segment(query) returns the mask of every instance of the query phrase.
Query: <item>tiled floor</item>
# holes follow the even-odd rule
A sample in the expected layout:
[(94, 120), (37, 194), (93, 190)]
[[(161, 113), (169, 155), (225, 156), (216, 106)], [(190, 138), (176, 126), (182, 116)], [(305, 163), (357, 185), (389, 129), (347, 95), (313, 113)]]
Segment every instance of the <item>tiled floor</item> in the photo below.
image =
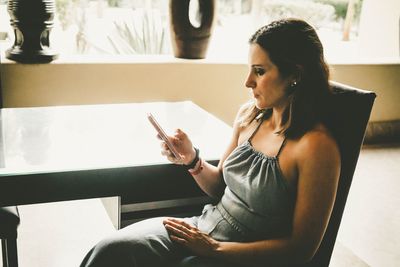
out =
[(19, 206), (21, 220), (21, 224), (18, 231), (18, 252), (20, 267), (78, 267), (85, 255), (102, 237), (115, 231), (115, 230), (102, 204), (100, 199), (90, 199), (86, 200), (51, 203)]
[(329, 267), (366, 267), (370, 266), (356, 255), (355, 255), (353, 251), (345, 246), (339, 241), (336, 241), (334, 250)]
[[(338, 236), (338, 242), (344, 247), (348, 249), (357, 257), (370, 266), (381, 266), (388, 267), (400, 266), (400, 156), (400, 145), (392, 147), (369, 147), (362, 150), (353, 180)], [(343, 266), (354, 266), (352, 265), (340, 265)]]
[[(400, 146), (396, 147), (376, 148), (372, 147), (364, 148), (361, 153), (338, 236), (330, 267), (345, 267), (349, 266), (362, 267), (369, 266), (400, 267)], [(114, 229), (98, 199), (80, 201), (64, 202), (24, 206), (20, 206), (22, 223), (19, 229), (19, 258), (21, 267), (65, 267), (78, 266), (86, 251), (103, 236), (114, 231)]]

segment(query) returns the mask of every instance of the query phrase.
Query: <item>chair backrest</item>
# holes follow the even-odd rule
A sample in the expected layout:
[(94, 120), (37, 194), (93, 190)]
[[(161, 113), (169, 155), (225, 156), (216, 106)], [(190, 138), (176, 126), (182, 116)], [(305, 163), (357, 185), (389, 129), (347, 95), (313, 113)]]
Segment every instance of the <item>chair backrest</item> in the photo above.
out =
[(330, 260), (336, 239), (343, 213), (348, 194), (364, 137), (367, 125), (376, 95), (372, 92), (362, 90), (342, 84), (331, 82), (333, 89), (334, 95), (329, 105), (328, 111), (324, 122), (332, 132), (338, 144), (341, 155), (341, 170), (336, 198), (329, 223), (321, 244), (316, 254), (311, 261), (303, 266), (316, 266), (320, 267), (329, 265)]

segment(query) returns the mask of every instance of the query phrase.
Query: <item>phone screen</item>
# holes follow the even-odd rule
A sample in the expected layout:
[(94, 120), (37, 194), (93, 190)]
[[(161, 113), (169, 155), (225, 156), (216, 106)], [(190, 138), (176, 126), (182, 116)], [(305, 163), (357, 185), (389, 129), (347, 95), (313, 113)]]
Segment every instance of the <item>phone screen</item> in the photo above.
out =
[(150, 122), (156, 130), (162, 139), (167, 145), (170, 150), (176, 159), (181, 159), (181, 157), (173, 145), (168, 138), (166, 134), (154, 117), (151, 113), (148, 113), (147, 116)]

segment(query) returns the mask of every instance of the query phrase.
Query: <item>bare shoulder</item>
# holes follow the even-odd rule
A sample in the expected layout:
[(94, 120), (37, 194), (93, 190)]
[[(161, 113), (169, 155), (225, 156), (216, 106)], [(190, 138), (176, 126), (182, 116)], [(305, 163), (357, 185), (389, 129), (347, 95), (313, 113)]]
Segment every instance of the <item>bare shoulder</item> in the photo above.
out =
[(296, 154), (298, 159), (307, 161), (312, 159), (313, 161), (326, 160), (334, 160), (335, 162), (340, 161), (340, 155), (338, 146), (336, 141), (334, 138), (325, 126), (319, 123), (315, 128), (308, 132), (299, 139), (296, 148)]
[(239, 125), (246, 116), (251, 112), (252, 106), (251, 102), (247, 102), (240, 106), (240, 107), (236, 115), (234, 124), (239, 126)]
[(253, 127), (253, 122), (248, 118), (251, 118), (254, 107), (251, 102), (247, 102), (240, 107), (236, 115), (236, 116), (233, 127), (234, 129), (235, 134), (236, 132), (238, 139), (240, 134), (241, 135), (247, 131), (248, 129)]
[(249, 111), (251, 107), (249, 104), (245, 104), (243, 105), (242, 105), (237, 113), (233, 126), (232, 136), (227, 148), (221, 158), (219, 165), (219, 168), (222, 172), (222, 165), (225, 160), (228, 156), (239, 144), (242, 140), (241, 136), (243, 136), (243, 131), (248, 127), (242, 127), (241, 124), (241, 120)]

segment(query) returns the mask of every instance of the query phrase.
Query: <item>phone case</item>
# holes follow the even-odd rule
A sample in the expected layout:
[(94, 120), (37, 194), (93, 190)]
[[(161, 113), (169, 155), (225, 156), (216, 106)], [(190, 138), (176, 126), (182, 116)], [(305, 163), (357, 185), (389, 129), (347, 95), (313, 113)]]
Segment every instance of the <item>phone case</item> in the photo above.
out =
[(148, 113), (147, 115), (148, 119), (153, 126), (166, 144), (176, 159), (180, 160), (181, 158), (181, 157), (173, 145), (168, 138), (165, 132), (161, 127), (154, 117), (151, 113)]

